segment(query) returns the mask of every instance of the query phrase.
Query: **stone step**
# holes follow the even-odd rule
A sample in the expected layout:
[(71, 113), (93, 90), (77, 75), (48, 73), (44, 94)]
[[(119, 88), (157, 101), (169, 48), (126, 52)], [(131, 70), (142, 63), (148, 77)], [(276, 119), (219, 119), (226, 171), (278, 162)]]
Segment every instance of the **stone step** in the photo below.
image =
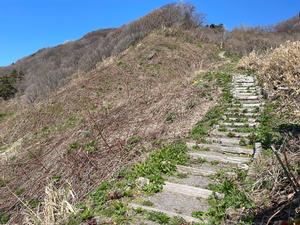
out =
[(224, 163), (236, 164), (240, 164), (240, 165), (249, 163), (251, 160), (251, 158), (247, 157), (236, 156), (234, 155), (224, 154), (217, 152), (207, 151), (209, 152), (202, 151), (204, 152), (188, 152), (189, 156), (194, 159), (200, 158), (203, 159), (207, 160), (208, 162), (217, 161)]
[(261, 97), (263, 96), (259, 95), (248, 95), (250, 96), (238, 95), (238, 93), (235, 97), (236, 99), (241, 100), (254, 100), (261, 101)]
[(256, 82), (255, 79), (247, 79), (239, 78), (237, 79), (233, 79), (233, 83), (255, 83)]
[(176, 176), (176, 174), (173, 176), (166, 176), (165, 178), (166, 182), (178, 184), (185, 185), (189, 186), (203, 189), (207, 189), (208, 186), (214, 182), (212, 178), (208, 176), (203, 176), (199, 174), (190, 174), (184, 173), (186, 174), (181, 174), (178, 176)]
[(262, 90), (261, 87), (257, 86), (247, 86), (249, 87), (245, 86), (247, 87), (243, 86), (236, 86), (234, 87), (233, 87), (232, 91), (241, 91), (254, 90), (258, 90), (258, 91)]
[(238, 104), (239, 102), (242, 106), (250, 104), (260, 104), (261, 105), (262, 104), (263, 105), (261, 100), (239, 100)]
[[(258, 119), (250, 117), (251, 118), (241, 117), (232, 117), (226, 116), (228, 117), (224, 116), (226, 117), (222, 119), (225, 121), (235, 122), (234, 121), (240, 122), (242, 118), (243, 119), (244, 119), (245, 122), (252, 123), (258, 122)], [(230, 116), (232, 116), (231, 114)]]
[(239, 146), (240, 140), (240, 138), (236, 138), (224, 137), (213, 136), (209, 137), (206, 137), (205, 140), (206, 142), (211, 143), (218, 143), (224, 146)]
[(221, 121), (220, 126), (231, 127), (258, 127), (259, 125), (259, 123), (257, 122), (250, 123), (248, 122), (230, 122), (232, 123), (228, 122), (222, 122)]
[[(173, 183), (169, 182), (165, 182), (165, 185), (163, 186), (163, 190), (167, 192), (176, 193), (189, 196), (198, 198), (207, 199), (213, 194), (213, 191), (206, 189), (192, 186), (183, 184)], [(223, 195), (219, 193), (214, 193), (220, 198), (224, 197), (223, 196)]]
[(200, 220), (189, 215), (181, 214), (174, 212), (161, 209), (153, 207), (141, 205), (133, 203), (130, 203), (129, 206), (130, 208), (135, 209), (141, 209), (146, 211), (157, 212), (163, 213), (170, 217), (176, 217), (183, 218), (186, 222), (191, 223), (197, 223), (204, 222)]
[(182, 173), (186, 173), (194, 175), (208, 176), (215, 175), (217, 173), (217, 169), (213, 167), (207, 167), (209, 166), (201, 167), (185, 166), (181, 165), (177, 165), (177, 171)]
[(246, 87), (244, 86), (248, 87), (250, 87), (248, 86), (254, 87), (258, 85), (254, 82), (234, 82), (233, 85), (233, 87)]
[(246, 103), (236, 104), (238, 103), (233, 103), (232, 106), (235, 107), (240, 107), (242, 106), (244, 108), (251, 108), (260, 107), (264, 105), (265, 104), (261, 102), (259, 103), (248, 103), (244, 102)]
[(233, 113), (231, 112), (243, 112), (244, 114), (245, 115), (250, 112), (251, 113), (257, 113), (261, 110), (259, 108), (259, 110), (255, 107), (248, 107), (250, 108), (242, 107), (229, 107), (228, 109), (227, 107), (227, 112), (225, 112), (225, 115), (229, 115)]
[[(208, 152), (208, 153), (213, 151), (216, 152), (224, 153), (241, 154), (253, 155), (253, 150), (248, 148), (243, 148), (239, 146), (226, 146), (219, 144), (198, 144), (190, 142), (187, 142), (186, 144), (189, 149), (198, 152)], [(207, 148), (211, 151), (198, 151), (193, 147), (197, 146), (200, 148)]]
[(256, 95), (254, 96), (258, 95), (262, 95), (261, 92), (261, 90), (257, 89), (235, 89), (237, 90), (233, 90), (232, 89), (231, 94), (236, 95)]
[(233, 81), (233, 86), (237, 87), (238, 86), (248, 85), (251, 86), (257, 86), (257, 83), (252, 81), (243, 82), (239, 81), (235, 81), (234, 83)]
[[(240, 112), (238, 113), (228, 112), (223, 113), (227, 116), (238, 116), (240, 118), (258, 118), (260, 115), (260, 113), (248, 112)], [(250, 110), (253, 111), (255, 110)], [(242, 109), (241, 111), (243, 111)]]
[(237, 97), (244, 97), (255, 96), (260, 97), (261, 100), (263, 97), (263, 95), (262, 95), (256, 91), (249, 92), (247, 91), (248, 92), (244, 91), (236, 91), (231, 93), (234, 95), (232, 96)]
[(240, 133), (244, 133), (248, 135), (249, 136), (253, 133), (254, 129), (255, 128), (248, 127), (250, 128), (236, 127), (223, 127), (221, 128), (225, 128), (227, 132)]
[(241, 91), (232, 91), (231, 93), (234, 97), (239, 96), (245, 97), (250, 96), (262, 96), (260, 92), (256, 90), (252, 90), (248, 91), (250, 90), (245, 91), (239, 90)]
[(211, 135), (221, 137), (228, 137), (228, 134), (230, 133), (234, 134), (234, 137), (243, 138), (247, 138), (252, 134), (246, 133), (234, 132), (224, 132), (216, 130), (213, 131), (209, 134)]

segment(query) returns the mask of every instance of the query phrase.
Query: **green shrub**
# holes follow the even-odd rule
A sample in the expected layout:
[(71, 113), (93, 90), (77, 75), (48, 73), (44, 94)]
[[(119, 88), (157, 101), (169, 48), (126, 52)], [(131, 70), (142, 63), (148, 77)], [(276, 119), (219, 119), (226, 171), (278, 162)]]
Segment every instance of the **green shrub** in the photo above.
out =
[(175, 121), (176, 117), (176, 113), (174, 112), (170, 112), (168, 113), (167, 113), (165, 121), (168, 123), (171, 123)]
[(2, 98), (5, 100), (7, 100), (13, 98), (17, 92), (17, 82), (23, 77), (23, 73), (22, 72), (18, 72), (15, 70), (14, 69), (11, 73), (11, 74), (1, 77), (0, 78), (0, 98)]
[(0, 211), (0, 224), (7, 224), (10, 218), (10, 215), (8, 213)]
[(159, 212), (149, 212), (148, 215), (148, 219), (152, 221), (157, 222), (160, 224), (168, 224), (169, 220), (170, 222), (170, 217), (163, 213)]

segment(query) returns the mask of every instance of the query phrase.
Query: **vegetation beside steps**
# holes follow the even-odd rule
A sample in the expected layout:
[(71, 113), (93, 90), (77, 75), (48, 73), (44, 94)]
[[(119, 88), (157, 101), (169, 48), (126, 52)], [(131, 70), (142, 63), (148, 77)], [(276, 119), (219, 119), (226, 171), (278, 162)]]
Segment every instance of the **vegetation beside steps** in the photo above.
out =
[[(279, 144), (283, 141), (279, 129), (275, 129), (276, 125), (282, 122), (275, 112), (276, 104), (267, 102), (253, 112), (250, 111), (257, 106), (248, 106), (241, 111), (236, 110), (253, 101), (249, 98), (239, 100), (237, 96), (260, 96), (260, 90), (241, 88), (237, 77), (237, 93), (231, 90), (235, 87), (231, 82), (231, 70), (209, 72), (193, 83), (200, 88), (206, 87), (206, 81), (214, 80), (218, 88), (222, 89), (222, 94), (216, 106), (211, 109), (196, 125), (185, 139), (178, 140), (171, 144), (163, 145), (153, 152), (143, 161), (121, 171), (112, 179), (104, 182), (93, 192), (89, 196), (84, 203), (77, 205), (78, 213), (69, 219), (69, 225), (84, 223), (91, 224), (167, 224), (171, 225), (194, 224), (220, 224), (224, 223), (245, 224), (252, 224), (258, 221), (257, 210), (258, 204), (267, 205), (268, 201), (260, 193), (272, 192), (270, 184), (273, 177), (266, 177), (264, 171), (269, 163), (274, 163), (270, 148), (271, 144)], [(179, 211), (172, 211), (160, 208), (157, 204), (158, 199), (163, 206), (164, 201), (173, 201), (176, 205), (182, 196), (182, 192), (165, 187), (170, 186), (182, 188), (187, 191), (187, 198), (191, 205), (195, 204), (194, 199), (203, 204), (202, 196), (191, 199), (202, 191), (208, 191), (212, 193), (205, 200), (206, 207), (202, 210), (190, 210), (190, 215), (186, 215)], [(251, 157), (247, 152), (251, 150), (255, 142), (261, 142), (264, 148), (261, 156), (264, 160), (255, 162), (252, 169), (257, 174), (248, 174), (247, 170)], [(189, 182), (193, 178), (208, 183), (205, 187), (192, 186)], [(233, 153), (233, 149), (244, 149), (244, 153)], [(173, 184), (168, 181), (171, 176), (178, 182)], [(253, 81), (245, 75), (245, 83)], [(250, 127), (246, 124), (256, 123), (254, 127)], [(230, 107), (235, 110), (228, 114)], [(198, 193), (189, 193), (192, 189)], [(293, 164), (293, 168), (298, 168)], [(260, 196), (259, 201), (256, 196)]]
[[(86, 221), (90, 224), (190, 224), (220, 224), (227, 217), (232, 216), (234, 212), (239, 210), (244, 212), (253, 208), (253, 202), (248, 194), (252, 186), (253, 182), (247, 178), (246, 172), (243, 168), (239, 168), (243, 163), (232, 161), (225, 162), (203, 157), (192, 157), (193, 152), (214, 154), (218, 155), (223, 153), (213, 151), (209, 148), (195, 147), (191, 150), (183, 139), (170, 144), (164, 145), (148, 156), (146, 160), (123, 170), (111, 180), (103, 182), (95, 191), (90, 194), (88, 198), (84, 203), (77, 205), (78, 213), (70, 218), (68, 225), (79, 224)], [(199, 192), (207, 190), (212, 193), (205, 201), (207, 205), (207, 210), (191, 211), (189, 216), (184, 216), (179, 212), (171, 213), (167, 210), (156, 210), (155, 205), (150, 199), (160, 193), (164, 194), (166, 190), (164, 185), (170, 176), (183, 181), (183, 185), (179, 183), (179, 187), (190, 188), (189, 184), (184, 184), (184, 181), (194, 177), (189, 169), (193, 171), (197, 179), (201, 179), (210, 180), (205, 188), (193, 187), (191, 189)], [(215, 81), (215, 88), (219, 88), (222, 93), (217, 105), (208, 112), (201, 121), (198, 122), (186, 139), (193, 140), (197, 143), (209, 143), (205, 140), (224, 118), (225, 113), (228, 105), (237, 103), (231, 92), (231, 71), (229, 67), (221, 71), (212, 71), (201, 76), (201, 78), (192, 84), (200, 88), (207, 87), (206, 82)], [(250, 162), (250, 156), (240, 155), (235, 156), (231, 154), (226, 153), (226, 157), (236, 160), (242, 159), (246, 162)], [(242, 224), (251, 223), (251, 216), (238, 217)], [(236, 146), (245, 147), (246, 138), (240, 138)], [(234, 133), (225, 131), (225, 138), (237, 138)], [(178, 165), (182, 165), (188, 171), (180, 171)], [(139, 207), (132, 207), (132, 202), (137, 202)], [(171, 190), (175, 197), (178, 190)], [(205, 172), (205, 176), (200, 175)], [(193, 197), (193, 192), (190, 197)], [(195, 165), (200, 167), (193, 167)]]
[[(178, 140), (170, 144), (162, 145), (154, 151), (143, 161), (121, 171), (112, 180), (102, 182), (98, 188), (89, 195), (86, 201), (77, 205), (78, 212), (69, 219), (68, 225), (84, 223), (91, 224), (168, 224), (172, 225), (193, 224), (219, 224), (223, 223), (250, 224), (257, 220), (257, 190), (264, 192), (269, 186), (270, 178), (248, 175), (247, 171), (252, 158), (250, 153), (254, 143), (258, 141), (262, 143), (265, 150), (262, 153), (262, 157), (270, 157), (270, 149), (271, 144), (282, 142), (280, 132), (273, 128), (280, 120), (274, 112), (275, 105), (270, 103), (262, 104), (260, 90), (249, 86), (257, 85), (252, 76), (231, 77), (232, 72), (229, 68), (225, 70), (208, 72), (192, 84), (201, 88), (212, 88), (206, 86), (206, 82), (214, 80), (215, 84), (222, 92), (217, 104), (196, 125), (185, 139)], [(185, 195), (190, 205), (199, 204), (199, 211), (192, 207), (188, 213), (179, 211), (187, 206), (185, 201), (181, 202)], [(256, 162), (253, 167), (256, 172), (262, 174), (266, 164)], [(204, 182), (205, 186), (194, 184), (195, 181)], [(164, 205), (166, 201), (169, 205), (165, 208), (159, 205)], [(249, 123), (255, 123), (254, 127), (250, 127)], [(182, 203), (182, 207), (175, 205)], [(235, 82), (231, 82), (232, 78)]]

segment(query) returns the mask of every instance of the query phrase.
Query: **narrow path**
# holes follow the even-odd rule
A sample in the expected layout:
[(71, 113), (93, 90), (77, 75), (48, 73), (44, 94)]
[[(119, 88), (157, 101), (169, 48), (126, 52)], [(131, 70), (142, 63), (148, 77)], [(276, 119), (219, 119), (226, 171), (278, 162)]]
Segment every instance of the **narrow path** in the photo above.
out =
[[(188, 166), (178, 166), (177, 171), (187, 175), (184, 177), (169, 177), (163, 189), (163, 191), (152, 196), (146, 196), (143, 200), (152, 202), (154, 204), (150, 207), (137, 203), (130, 204), (132, 208), (140, 208), (149, 211), (161, 212), (166, 214), (171, 217), (177, 216), (183, 218), (188, 222), (202, 222), (197, 219), (192, 217), (192, 212), (199, 211), (206, 211), (209, 207), (207, 200), (213, 192), (206, 187), (215, 181), (210, 176), (225, 168), (233, 168), (235, 167), (247, 170), (253, 157), (253, 149), (246, 146), (241, 146), (241, 142), (245, 145), (249, 145), (249, 138), (252, 133), (259, 124), (259, 117), (263, 107), (261, 89), (258, 85), (255, 77), (251, 75), (234, 75), (232, 83), (231, 92), (234, 98), (233, 102), (229, 104), (226, 113), (204, 141), (206, 143), (187, 142), (192, 163)], [(217, 194), (218, 198), (222, 198), (222, 194)]]

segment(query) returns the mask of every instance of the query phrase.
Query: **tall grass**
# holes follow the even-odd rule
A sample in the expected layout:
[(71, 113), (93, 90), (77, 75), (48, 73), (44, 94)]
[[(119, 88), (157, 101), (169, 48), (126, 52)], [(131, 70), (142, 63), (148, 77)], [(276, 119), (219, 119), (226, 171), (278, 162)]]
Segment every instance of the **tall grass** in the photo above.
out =
[(65, 224), (68, 220), (69, 216), (76, 213), (76, 209), (72, 204), (75, 198), (75, 196), (70, 186), (66, 188), (56, 188), (52, 181), (45, 189), (45, 195), (43, 203), (38, 208), (37, 212), (27, 209), (25, 220), (25, 224), (30, 225), (52, 225)]

